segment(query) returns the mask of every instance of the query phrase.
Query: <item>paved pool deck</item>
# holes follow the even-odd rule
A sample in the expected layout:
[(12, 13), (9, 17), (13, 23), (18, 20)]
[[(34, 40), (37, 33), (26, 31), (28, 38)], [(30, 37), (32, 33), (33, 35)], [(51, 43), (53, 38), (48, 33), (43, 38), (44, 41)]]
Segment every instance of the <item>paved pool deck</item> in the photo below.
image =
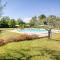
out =
[(20, 32), (15, 29), (16, 30), (12, 30), (9, 32), (15, 32), (21, 34), (33, 35), (37, 35), (39, 37), (43, 37), (48, 36), (48, 32)]

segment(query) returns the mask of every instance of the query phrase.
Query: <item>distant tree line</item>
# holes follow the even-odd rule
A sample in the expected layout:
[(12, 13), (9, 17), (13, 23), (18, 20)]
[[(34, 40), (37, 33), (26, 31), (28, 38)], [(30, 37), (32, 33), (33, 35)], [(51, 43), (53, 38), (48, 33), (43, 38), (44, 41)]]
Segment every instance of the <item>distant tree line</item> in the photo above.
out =
[(26, 26), (33, 27), (39, 27), (41, 25), (47, 25), (56, 27), (60, 28), (60, 17), (57, 17), (53, 15), (51, 15), (47, 17), (43, 14), (37, 17), (36, 16), (32, 17), (30, 21), (28, 22), (30, 23), (27, 23), (23, 22), (23, 20), (19, 18), (17, 19), (12, 19), (8, 16), (4, 16), (0, 18), (0, 28), (15, 28), (16, 25), (19, 25), (21, 27), (28, 27)]
[(15, 28), (15, 25), (20, 25), (21, 26), (25, 24), (25, 22), (24, 22), (20, 19), (14, 20), (16, 19), (11, 19), (7, 16), (5, 16), (1, 18), (0, 21), (0, 28)]
[(47, 25), (55, 27), (60, 28), (60, 17), (59, 17), (52, 15), (51, 15), (47, 17), (43, 14), (37, 17), (36, 16), (32, 17), (32, 18), (29, 23), (30, 23), (31, 26), (37, 26), (37, 27), (41, 25)]

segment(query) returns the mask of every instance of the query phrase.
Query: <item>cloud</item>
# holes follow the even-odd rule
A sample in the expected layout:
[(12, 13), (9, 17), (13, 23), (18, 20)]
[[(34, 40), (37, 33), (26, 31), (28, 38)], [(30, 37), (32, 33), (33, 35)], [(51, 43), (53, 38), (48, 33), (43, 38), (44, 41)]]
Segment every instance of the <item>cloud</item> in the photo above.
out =
[(27, 23), (29, 22), (31, 18), (24, 18), (23, 21)]

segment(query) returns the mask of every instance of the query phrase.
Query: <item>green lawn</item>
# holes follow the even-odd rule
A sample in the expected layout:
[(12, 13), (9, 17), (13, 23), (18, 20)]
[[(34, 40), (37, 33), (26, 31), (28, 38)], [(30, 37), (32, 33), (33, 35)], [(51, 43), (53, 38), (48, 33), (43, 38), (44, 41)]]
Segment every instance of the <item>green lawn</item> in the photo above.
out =
[(0, 30), (11, 30), (15, 28), (13, 28), (0, 28)]
[[(19, 60), (60, 60), (60, 34), (54, 34), (52, 37), (52, 39), (44, 38), (34, 40), (26, 41), (14, 42), (6, 44), (7, 45), (0, 46), (0, 59), (8, 59), (12, 60), (10, 59)], [(6, 39), (7, 38), (11, 36), (19, 35), (17, 33), (5, 32), (4, 32), (0, 34), (0, 38)]]

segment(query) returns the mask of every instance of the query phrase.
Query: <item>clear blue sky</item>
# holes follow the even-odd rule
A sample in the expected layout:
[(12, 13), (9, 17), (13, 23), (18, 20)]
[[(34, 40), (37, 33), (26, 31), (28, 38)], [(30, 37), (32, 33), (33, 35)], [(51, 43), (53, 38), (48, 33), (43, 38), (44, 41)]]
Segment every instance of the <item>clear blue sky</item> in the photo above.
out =
[(5, 0), (7, 1), (7, 5), (4, 12), (4, 15), (9, 16), (13, 18), (31, 18), (33, 16), (37, 16), (43, 14), (47, 15), (45, 16), (53, 15), (60, 16), (60, 0)]

